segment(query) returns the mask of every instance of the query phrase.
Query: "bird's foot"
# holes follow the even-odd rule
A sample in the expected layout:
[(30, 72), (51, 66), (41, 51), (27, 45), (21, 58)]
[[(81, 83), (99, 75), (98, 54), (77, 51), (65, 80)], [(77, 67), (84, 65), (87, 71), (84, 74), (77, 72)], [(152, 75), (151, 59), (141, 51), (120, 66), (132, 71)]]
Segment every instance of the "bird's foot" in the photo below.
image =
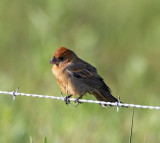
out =
[(64, 98), (64, 102), (68, 105), (72, 105), (69, 98), (71, 97), (70, 94), (69, 96), (65, 96)]
[(68, 105), (73, 105), (70, 103), (70, 99), (69, 98), (73, 95), (69, 95), (64, 97), (61, 91), (61, 95), (63, 98), (64, 102)]
[(79, 97), (75, 99), (75, 103), (76, 103), (75, 107), (77, 107), (79, 104), (80, 102), (80, 104), (83, 103), (78, 100), (82, 98), (80, 97)]

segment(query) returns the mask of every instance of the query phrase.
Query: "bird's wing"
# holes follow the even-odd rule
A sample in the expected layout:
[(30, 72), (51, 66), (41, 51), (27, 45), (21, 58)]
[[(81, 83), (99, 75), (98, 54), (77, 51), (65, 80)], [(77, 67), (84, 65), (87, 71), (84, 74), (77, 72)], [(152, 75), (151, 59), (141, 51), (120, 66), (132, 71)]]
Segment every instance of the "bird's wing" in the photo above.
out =
[(87, 65), (85, 62), (85, 64), (81, 62), (77, 63), (73, 63), (68, 66), (67, 69), (69, 73), (78, 78), (87, 78), (91, 77), (95, 74), (97, 74), (97, 72), (96, 68), (92, 66), (87, 63)]
[(74, 64), (74, 63), (67, 69), (68, 71), (68, 72), (76, 78), (77, 78), (82, 82), (86, 84), (86, 85), (91, 87), (93, 90), (93, 92), (92, 92), (98, 100), (103, 101), (107, 101), (116, 102), (117, 100), (116, 98), (111, 95), (111, 93), (110, 88), (106, 85), (104, 81), (98, 74), (96, 69), (92, 66), (87, 64), (79, 63)]
[(69, 73), (83, 82), (90, 86), (94, 88), (104, 88), (108, 87), (107, 90), (109, 90), (109, 89), (108, 85), (107, 87), (103, 80), (98, 74), (96, 68), (90, 65), (91, 64), (78, 63), (74, 64), (74, 62), (70, 67), (69, 65), (68, 71)]

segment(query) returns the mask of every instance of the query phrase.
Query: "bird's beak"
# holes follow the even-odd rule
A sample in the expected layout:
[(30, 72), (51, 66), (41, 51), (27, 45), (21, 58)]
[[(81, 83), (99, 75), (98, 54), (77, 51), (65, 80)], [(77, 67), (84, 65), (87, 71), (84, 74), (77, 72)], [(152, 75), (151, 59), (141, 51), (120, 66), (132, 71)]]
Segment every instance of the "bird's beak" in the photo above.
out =
[(48, 62), (51, 64), (56, 64), (56, 58), (54, 57)]

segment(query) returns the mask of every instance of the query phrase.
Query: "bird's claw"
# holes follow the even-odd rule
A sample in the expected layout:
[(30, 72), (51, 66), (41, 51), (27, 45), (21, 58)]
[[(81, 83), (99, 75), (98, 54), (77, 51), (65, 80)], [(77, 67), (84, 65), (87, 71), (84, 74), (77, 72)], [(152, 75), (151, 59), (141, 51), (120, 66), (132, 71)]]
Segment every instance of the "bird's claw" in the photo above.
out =
[(73, 95), (69, 95), (64, 97), (61, 91), (61, 95), (63, 98), (64, 102), (68, 105), (73, 105), (70, 103), (70, 99), (69, 98)]
[(72, 105), (69, 98), (71, 98), (67, 96), (65, 97), (64, 98), (64, 102), (68, 105)]
[(70, 102), (69, 97), (67, 96), (65, 97), (64, 98), (64, 102), (68, 105), (72, 105)]
[(80, 104), (78, 103), (83, 103), (78, 100), (81, 98), (76, 98), (75, 101), (76, 105), (74, 106), (76, 107)]

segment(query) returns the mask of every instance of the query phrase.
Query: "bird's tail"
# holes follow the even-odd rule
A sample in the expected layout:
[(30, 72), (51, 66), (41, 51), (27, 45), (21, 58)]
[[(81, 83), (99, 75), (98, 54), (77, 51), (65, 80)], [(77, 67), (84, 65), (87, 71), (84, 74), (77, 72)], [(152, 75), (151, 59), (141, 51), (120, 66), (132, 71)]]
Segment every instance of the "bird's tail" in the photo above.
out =
[[(112, 102), (114, 103), (115, 102), (119, 102), (118, 99), (113, 96), (112, 95), (110, 92), (105, 93), (105, 94), (101, 92), (102, 93), (98, 92), (93, 92), (94, 95), (98, 101)], [(100, 104), (102, 107), (106, 107), (108, 105), (104, 104)], [(124, 107), (128, 108), (128, 106), (121, 106)], [(120, 103), (122, 103), (121, 101)], [(110, 106), (112, 106), (111, 104)]]
[[(97, 91), (93, 92), (94, 95), (98, 101), (112, 102), (118, 102), (118, 99), (113, 96), (112, 95), (111, 93), (107, 91), (108, 92), (98, 92), (100, 91), (96, 92)], [(102, 104), (99, 105), (103, 106), (107, 106), (108, 105)], [(122, 103), (121, 101), (120, 103)], [(124, 107), (123, 105), (122, 107)], [(112, 105), (111, 104), (111, 106), (112, 106)]]
[[(117, 100), (114, 96), (112, 96), (110, 92), (109, 94), (109, 92), (105, 94), (101, 92), (97, 91), (99, 92), (93, 92), (94, 95), (98, 101), (112, 102), (118, 102), (118, 98)], [(105, 106), (106, 106), (106, 105), (105, 104)]]

